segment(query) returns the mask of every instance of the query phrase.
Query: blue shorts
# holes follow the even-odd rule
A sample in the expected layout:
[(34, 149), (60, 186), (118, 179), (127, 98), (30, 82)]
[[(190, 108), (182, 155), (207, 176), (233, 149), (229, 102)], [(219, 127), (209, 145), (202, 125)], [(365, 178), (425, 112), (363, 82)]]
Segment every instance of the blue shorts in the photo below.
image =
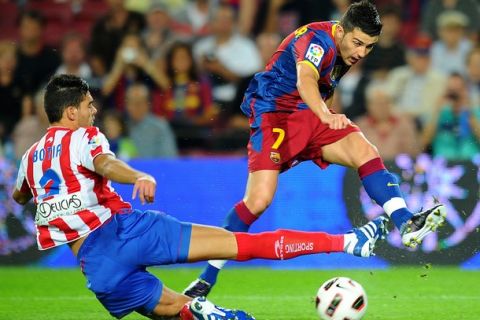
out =
[(83, 272), (87, 279), (87, 286), (95, 295), (112, 316), (120, 318), (134, 311), (147, 315), (151, 313), (160, 300), (163, 285), (161, 281), (145, 270), (147, 266), (173, 264), (187, 261), (191, 232), (191, 224), (183, 223), (172, 217), (157, 211), (144, 211), (135, 210), (129, 213), (115, 214), (110, 221), (94, 231), (86, 238), (79, 251), (77, 257)]

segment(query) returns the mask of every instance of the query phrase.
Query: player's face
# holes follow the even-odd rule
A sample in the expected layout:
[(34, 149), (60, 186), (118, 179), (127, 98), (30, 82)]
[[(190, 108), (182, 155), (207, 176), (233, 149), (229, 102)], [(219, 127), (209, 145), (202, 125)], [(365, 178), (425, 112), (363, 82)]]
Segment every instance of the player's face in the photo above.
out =
[(352, 32), (345, 33), (343, 29), (338, 30), (340, 40), (338, 43), (338, 49), (340, 53), (341, 57), (345, 63), (349, 66), (353, 65), (366, 56), (373, 48), (373, 47), (378, 40), (379, 36), (370, 36), (362, 31), (358, 28), (355, 28)]
[(94, 105), (94, 101), (92, 96), (91, 96), (90, 92), (87, 92), (84, 99), (80, 104), (79, 108), (78, 109), (78, 119), (77, 117), (79, 127), (85, 127), (92, 126), (94, 122), (95, 116), (97, 112), (97, 110)]

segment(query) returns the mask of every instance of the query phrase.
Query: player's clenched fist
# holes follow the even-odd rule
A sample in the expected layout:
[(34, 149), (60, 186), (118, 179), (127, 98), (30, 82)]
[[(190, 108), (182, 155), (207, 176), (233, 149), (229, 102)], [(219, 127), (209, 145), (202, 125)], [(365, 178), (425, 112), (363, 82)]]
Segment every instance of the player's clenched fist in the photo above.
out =
[(343, 114), (325, 114), (320, 117), (321, 122), (328, 125), (330, 129), (338, 130), (339, 129), (343, 129), (347, 127), (352, 122)]
[(137, 191), (140, 200), (142, 204), (149, 203), (153, 203), (156, 189), (156, 182), (153, 177), (149, 175), (145, 175), (140, 177), (136, 179), (133, 190), (132, 195), (132, 199), (136, 199)]

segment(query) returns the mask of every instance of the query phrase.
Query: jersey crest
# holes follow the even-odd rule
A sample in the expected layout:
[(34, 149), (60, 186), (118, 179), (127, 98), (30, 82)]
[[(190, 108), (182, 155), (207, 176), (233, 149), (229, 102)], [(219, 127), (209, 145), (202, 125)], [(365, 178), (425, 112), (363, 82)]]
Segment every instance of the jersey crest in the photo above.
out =
[(320, 45), (312, 43), (309, 47), (306, 53), (305, 58), (316, 66), (318, 67), (324, 54), (324, 50), (323, 49)]

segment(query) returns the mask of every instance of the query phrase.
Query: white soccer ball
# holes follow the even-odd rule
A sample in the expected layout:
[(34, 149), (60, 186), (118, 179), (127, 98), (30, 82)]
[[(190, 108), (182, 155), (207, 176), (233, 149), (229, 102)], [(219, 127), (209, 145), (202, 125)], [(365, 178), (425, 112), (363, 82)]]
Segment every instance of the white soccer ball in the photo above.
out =
[(336, 277), (325, 282), (318, 290), (316, 298), (316, 308), (321, 320), (357, 320), (362, 318), (366, 311), (368, 303), (366, 293), (361, 285), (352, 279), (344, 277)]

